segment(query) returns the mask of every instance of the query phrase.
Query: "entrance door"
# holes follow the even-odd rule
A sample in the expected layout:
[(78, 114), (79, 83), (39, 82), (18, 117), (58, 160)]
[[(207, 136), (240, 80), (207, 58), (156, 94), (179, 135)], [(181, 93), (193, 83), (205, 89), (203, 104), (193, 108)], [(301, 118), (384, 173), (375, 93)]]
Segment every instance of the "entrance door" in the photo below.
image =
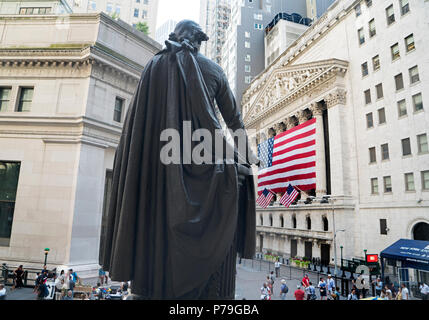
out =
[(400, 286), (403, 282), (408, 288), (409, 286), (409, 269), (407, 268), (398, 268), (398, 272), (399, 284)]
[(321, 244), (321, 261), (322, 265), (328, 265), (330, 262), (330, 245), (328, 244)]
[(263, 235), (260, 235), (260, 245), (259, 252), (263, 252), (263, 237), (264, 239)]
[(297, 240), (293, 240), (292, 238), (291, 243), (291, 256), (292, 258), (297, 256)]
[(312, 249), (313, 243), (311, 242), (305, 242), (305, 257), (311, 260), (312, 258)]

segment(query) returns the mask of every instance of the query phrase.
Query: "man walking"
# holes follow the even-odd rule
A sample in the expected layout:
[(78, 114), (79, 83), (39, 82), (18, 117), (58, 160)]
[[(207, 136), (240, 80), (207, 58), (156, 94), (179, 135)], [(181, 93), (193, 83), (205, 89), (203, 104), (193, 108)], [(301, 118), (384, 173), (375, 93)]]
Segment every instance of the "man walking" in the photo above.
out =
[(296, 300), (304, 300), (305, 292), (302, 290), (300, 285), (297, 285), (297, 288), (294, 294)]
[(335, 289), (335, 286), (336, 288), (335, 282), (331, 275), (332, 274), (328, 274), (327, 284), (328, 292), (331, 296)]
[(429, 287), (428, 285), (424, 283), (420, 283), (419, 286), (420, 291), (422, 295), (422, 300), (429, 300)]
[(275, 267), (276, 277), (279, 278), (280, 276), (280, 268), (281, 264), (279, 260), (279, 259), (278, 257), (275, 263)]
[(288, 287), (287, 287), (285, 279), (282, 279), (281, 281), (282, 285), (281, 283), (280, 295), (282, 300), (286, 300), (286, 295), (288, 292)]

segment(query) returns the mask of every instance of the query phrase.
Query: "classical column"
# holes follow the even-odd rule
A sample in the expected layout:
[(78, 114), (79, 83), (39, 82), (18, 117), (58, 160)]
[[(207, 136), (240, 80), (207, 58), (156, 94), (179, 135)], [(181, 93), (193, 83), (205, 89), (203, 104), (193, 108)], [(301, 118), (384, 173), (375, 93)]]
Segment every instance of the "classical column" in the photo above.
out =
[(351, 158), (354, 158), (352, 145), (354, 141), (351, 137), (353, 133), (352, 130), (352, 124), (346, 113), (346, 91), (340, 88), (338, 88), (326, 96), (324, 100), (325, 100), (328, 111), (329, 141), (330, 162), (331, 194), (333, 195), (340, 196), (351, 193), (351, 181), (350, 170), (347, 170), (345, 167), (350, 165)]
[(321, 105), (317, 103), (313, 103), (310, 107), (313, 116), (316, 120), (316, 142), (315, 146), (316, 150), (316, 197), (321, 197), (322, 195), (326, 195), (327, 190), (326, 177), (325, 147), (324, 135), (323, 118), (323, 109)]
[[(299, 124), (301, 124), (305, 123), (308, 119), (308, 115), (306, 111), (302, 110), (297, 112), (296, 118), (298, 119)], [(309, 194), (305, 191), (300, 191), (301, 193), (301, 200), (306, 200), (309, 196)]]

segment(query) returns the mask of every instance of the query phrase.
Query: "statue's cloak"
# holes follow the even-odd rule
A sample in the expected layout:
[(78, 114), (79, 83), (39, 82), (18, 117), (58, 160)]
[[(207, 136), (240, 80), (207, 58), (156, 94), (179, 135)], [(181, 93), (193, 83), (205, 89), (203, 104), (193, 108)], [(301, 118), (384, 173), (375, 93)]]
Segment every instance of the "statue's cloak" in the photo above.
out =
[(100, 246), (100, 263), (113, 280), (124, 281), (132, 280), (132, 292), (153, 299), (179, 298), (203, 286), (223, 262), (236, 236), (238, 253), (244, 258), (252, 258), (255, 248), (255, 196), (253, 176), (249, 175), (245, 178), (245, 201), (239, 206), (237, 164), (210, 164), (206, 165), (186, 164), (163, 164), (160, 160), (161, 149), (168, 143), (160, 139), (163, 129), (174, 128), (179, 132), (183, 143), (183, 120), (191, 121), (193, 130), (203, 127), (211, 132), (221, 127), (215, 113), (215, 107), (209, 96), (205, 82), (193, 48), (186, 41), (181, 44), (174, 42), (167, 42), (168, 48), (155, 55), (144, 70), (128, 110), (119, 144), (114, 159), (113, 180), (106, 224), (106, 231)]

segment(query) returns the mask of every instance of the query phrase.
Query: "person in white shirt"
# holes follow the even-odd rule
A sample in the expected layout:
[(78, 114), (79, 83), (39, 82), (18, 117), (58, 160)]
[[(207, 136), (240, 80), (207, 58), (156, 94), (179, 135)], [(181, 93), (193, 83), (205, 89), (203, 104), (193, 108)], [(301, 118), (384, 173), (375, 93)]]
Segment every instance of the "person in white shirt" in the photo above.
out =
[(402, 300), (409, 300), (409, 291), (407, 287), (406, 288), (405, 284), (401, 284), (401, 292)]
[(422, 295), (422, 300), (429, 300), (429, 287), (428, 285), (424, 283), (420, 283), (419, 286), (420, 291)]
[(0, 300), (4, 300), (6, 297), (6, 290), (3, 284), (0, 284)]
[(276, 278), (279, 278), (280, 276), (280, 268), (281, 264), (278, 258), (275, 263), (275, 266)]
[(332, 294), (335, 289), (335, 282), (331, 275), (332, 274), (328, 274), (327, 285), (328, 289), (328, 293), (331, 294)]

